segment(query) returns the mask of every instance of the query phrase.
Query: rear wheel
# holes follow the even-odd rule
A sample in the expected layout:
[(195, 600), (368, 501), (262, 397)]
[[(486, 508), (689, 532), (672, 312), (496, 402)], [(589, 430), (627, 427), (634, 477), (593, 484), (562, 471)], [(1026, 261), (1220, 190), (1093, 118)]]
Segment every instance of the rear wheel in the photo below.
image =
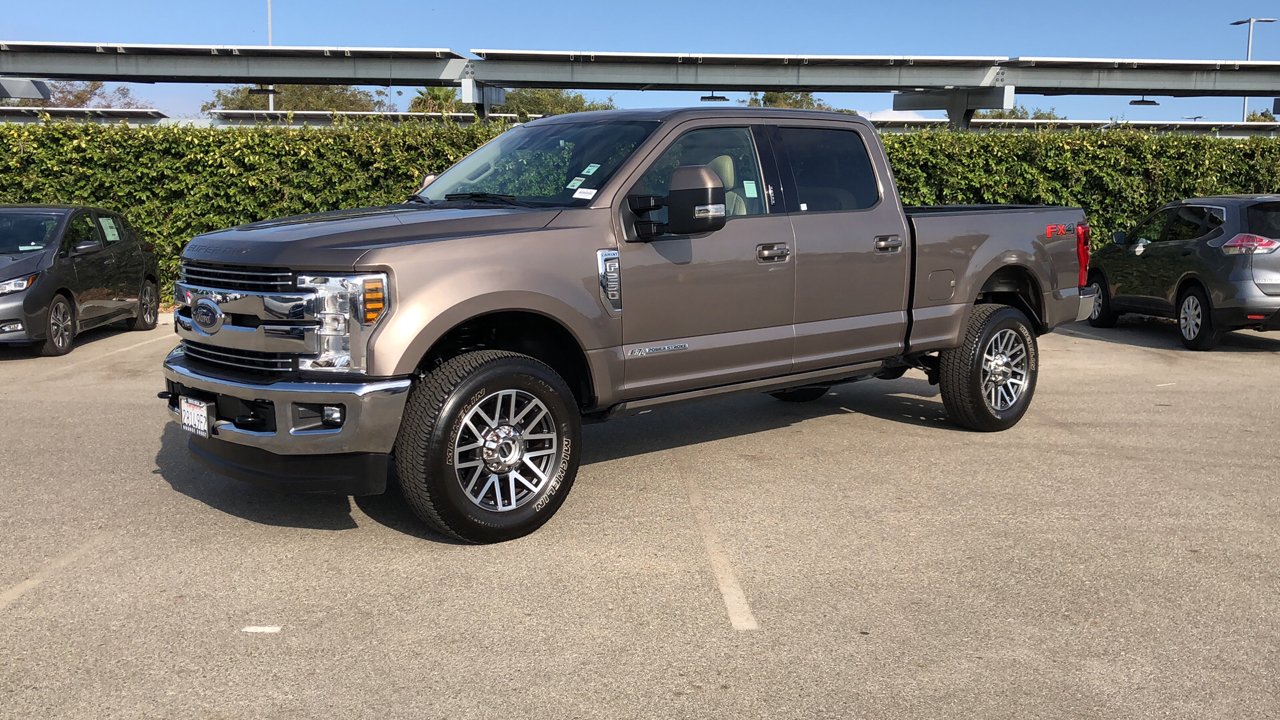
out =
[(804, 387), (778, 391), (769, 393), (771, 397), (786, 402), (799, 403), (815, 401), (825, 396), (830, 390), (830, 386), (814, 386), (812, 387)]
[(562, 378), (548, 366), (528, 356), (498, 351), (469, 352), (448, 360), (414, 384), (396, 442), (396, 469), (403, 496), (420, 519), (444, 534), (475, 544), (507, 541), (531, 533), (547, 521), (563, 503), (576, 476), (580, 455), (580, 418), (574, 396)]
[(58, 356), (67, 354), (73, 347), (75, 335), (75, 320), (74, 311), (68, 299), (62, 295), (55, 295), (50, 305), (46, 327), (46, 339), (39, 349), (40, 354), (46, 356)]
[(1185, 347), (1199, 351), (1209, 350), (1216, 346), (1220, 336), (1213, 323), (1210, 304), (1207, 297), (1201, 288), (1193, 286), (1184, 291), (1179, 300), (1178, 320), (1181, 339)]
[(1108, 289), (1104, 280), (1096, 273), (1090, 279), (1090, 287), (1094, 294), (1094, 305), (1088, 320), (1091, 326), (1102, 328), (1110, 328), (1115, 326), (1120, 315), (1114, 311), (1108, 293)]
[(1038, 373), (1038, 349), (1035, 336), (1024, 313), (1012, 307), (994, 304), (985, 304), (974, 307), (961, 347), (940, 352), (940, 389), (949, 417), (958, 424), (969, 429), (989, 432), (1011, 428), (1025, 414), (1035, 390)]
[(130, 325), (130, 329), (143, 331), (153, 329), (157, 326), (159, 301), (158, 291), (155, 283), (150, 280), (145, 280), (139, 296), (137, 314)]

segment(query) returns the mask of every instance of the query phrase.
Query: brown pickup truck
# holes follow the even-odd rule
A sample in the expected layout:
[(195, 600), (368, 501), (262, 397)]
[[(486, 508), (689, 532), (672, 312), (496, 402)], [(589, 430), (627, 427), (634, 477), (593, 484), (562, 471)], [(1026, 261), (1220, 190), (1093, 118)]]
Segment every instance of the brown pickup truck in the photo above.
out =
[(1088, 316), (1094, 303), (1086, 287), (1089, 231), (1080, 209), (1015, 206), (903, 208), (884, 151), (870, 123), (855, 116), (805, 111), (720, 108), (619, 111), (558, 116), (515, 127), (460, 161), (403, 204), (265, 221), (196, 237), (184, 250), (174, 324), (181, 343), (164, 361), (168, 406), (189, 435), (191, 453), (224, 474), (299, 492), (384, 493), (393, 474), (415, 514), (442, 533), (474, 543), (507, 540), (535, 531), (563, 503), (579, 467), (582, 422), (730, 392), (762, 391), (789, 402), (817, 400), (834, 384), (921, 370), (937, 384), (953, 422), (982, 432), (1011, 428), (1026, 412), (1037, 384), (1037, 335)]

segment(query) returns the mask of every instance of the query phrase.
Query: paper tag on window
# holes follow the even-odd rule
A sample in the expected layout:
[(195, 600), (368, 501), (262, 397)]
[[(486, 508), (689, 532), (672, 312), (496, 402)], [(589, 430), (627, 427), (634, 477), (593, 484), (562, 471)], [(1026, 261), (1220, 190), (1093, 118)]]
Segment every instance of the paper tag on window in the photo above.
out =
[(807, 211), (807, 204), (805, 203), (801, 203), (800, 206), (800, 210), (803, 211)]
[(572, 196), (576, 199), (593, 199), (597, 192), (597, 189), (584, 188), (578, 188)]
[(566, 187), (566, 189), (576, 189), (584, 183), (586, 179), (585, 177), (579, 176), (570, 181)]
[(589, 176), (595, 173), (599, 169), (600, 165), (594, 163), (589, 165), (581, 171), (581, 175)]
[(744, 193), (746, 198), (757, 198), (758, 196), (756, 183), (753, 181), (743, 181), (743, 185)]

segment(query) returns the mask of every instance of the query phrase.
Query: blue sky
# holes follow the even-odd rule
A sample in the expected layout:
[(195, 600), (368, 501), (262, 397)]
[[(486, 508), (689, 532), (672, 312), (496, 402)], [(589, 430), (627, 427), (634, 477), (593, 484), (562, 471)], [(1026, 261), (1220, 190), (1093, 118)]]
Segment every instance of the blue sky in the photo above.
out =
[[(373, 0), (274, 0), (274, 43), (284, 45), (323, 45), (472, 48), (665, 52), (976, 55), (1230, 59), (1244, 57), (1246, 31), (1227, 23), (1250, 16), (1280, 15), (1280, 6), (1273, 2), (1111, 1), (1038, 2), (924, 1), (909, 2), (705, 0), (694, 2), (540, 2), (497, 0), (446, 3)], [(266, 0), (116, 0), (108, 5), (84, 0), (7, 1), (0, 22), (0, 39), (193, 44), (266, 44)], [(1054, 108), (1071, 118), (1095, 119), (1166, 120), (1201, 114), (1208, 120), (1239, 120), (1240, 99), (1160, 99), (1159, 107), (1129, 107), (1127, 98), (1018, 96), (1019, 104)], [(194, 117), (215, 86), (137, 85), (133, 92), (175, 117)], [(623, 107), (696, 104), (698, 93), (617, 92), (613, 99)], [(874, 112), (890, 108), (890, 95), (827, 94), (822, 97), (835, 106)], [(1256, 26), (1253, 58), (1280, 61), (1280, 23)], [(1252, 108), (1269, 108), (1269, 99), (1255, 99)], [(401, 103), (406, 105), (414, 90), (406, 88)]]

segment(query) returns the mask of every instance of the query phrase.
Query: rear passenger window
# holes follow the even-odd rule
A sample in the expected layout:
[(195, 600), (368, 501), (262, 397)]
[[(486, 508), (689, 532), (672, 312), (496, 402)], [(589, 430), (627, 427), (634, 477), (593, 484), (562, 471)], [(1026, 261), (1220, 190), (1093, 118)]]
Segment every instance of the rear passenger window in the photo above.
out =
[(871, 208), (879, 201), (879, 188), (865, 143), (857, 132), (849, 130), (783, 127), (778, 130), (795, 179), (800, 212), (853, 211)]
[(118, 220), (109, 216), (99, 215), (98, 220), (102, 233), (102, 235), (108, 245), (116, 243), (124, 238), (124, 231)]
[(1209, 233), (1209, 228), (1207, 224), (1209, 215), (1204, 207), (1182, 206), (1172, 209), (1170, 220), (1164, 231), (1162, 241), (1179, 241), (1195, 239)]

